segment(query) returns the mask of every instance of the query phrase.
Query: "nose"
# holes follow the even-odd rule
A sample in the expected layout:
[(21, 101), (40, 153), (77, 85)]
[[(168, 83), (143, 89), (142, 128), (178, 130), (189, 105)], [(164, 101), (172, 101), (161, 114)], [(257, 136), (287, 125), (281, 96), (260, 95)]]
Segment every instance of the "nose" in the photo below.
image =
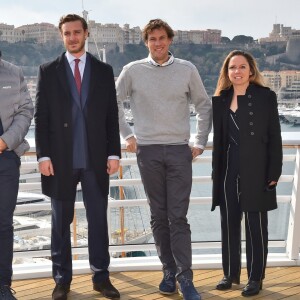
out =
[(71, 33), (69, 37), (71, 39), (69, 40), (74, 40), (75, 38), (75, 34)]
[(158, 44), (159, 46), (161, 42), (158, 38), (155, 42), (156, 47)]

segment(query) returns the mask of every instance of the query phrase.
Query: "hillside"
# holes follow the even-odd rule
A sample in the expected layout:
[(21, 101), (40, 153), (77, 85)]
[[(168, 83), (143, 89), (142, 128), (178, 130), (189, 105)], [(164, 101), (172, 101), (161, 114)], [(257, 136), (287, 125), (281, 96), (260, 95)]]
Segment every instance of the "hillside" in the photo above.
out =
[[(208, 93), (211, 95), (215, 89), (217, 78), (225, 56), (233, 49), (241, 49), (246, 50), (253, 54), (257, 60), (261, 70), (275, 70), (277, 71), (285, 67), (279, 64), (273, 65), (267, 62), (266, 57), (273, 54), (281, 53), (285, 51), (284, 47), (271, 45), (262, 47), (256, 43), (246, 44), (239, 44), (232, 42), (226, 44), (217, 46), (207, 45), (198, 45), (192, 44), (172, 45), (171, 50), (176, 57), (188, 60), (195, 64), (201, 76)], [(31, 43), (20, 43), (10, 44), (6, 42), (0, 42), (0, 50), (4, 59), (22, 67), (26, 76), (36, 76), (39, 65), (54, 59), (64, 51), (63, 44), (46, 44), (42, 45)], [(137, 60), (146, 57), (148, 54), (147, 48), (142, 44), (138, 45), (127, 45), (124, 52), (120, 53), (117, 47), (111, 50), (106, 53), (107, 61), (113, 67), (115, 76), (119, 75), (123, 66), (133, 60)]]

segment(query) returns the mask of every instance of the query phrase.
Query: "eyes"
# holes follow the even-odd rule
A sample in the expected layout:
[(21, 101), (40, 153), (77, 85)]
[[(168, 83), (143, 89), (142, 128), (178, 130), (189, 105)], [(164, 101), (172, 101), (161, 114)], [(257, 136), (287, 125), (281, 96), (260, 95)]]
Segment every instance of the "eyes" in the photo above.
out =
[(231, 71), (235, 71), (240, 69), (241, 70), (245, 70), (249, 67), (246, 65), (237, 66), (235, 65), (231, 65), (233, 66), (229, 66), (228, 69)]
[(168, 39), (167, 36), (159, 36), (161, 37), (156, 38), (158, 37), (149, 37), (148, 40), (149, 42), (164, 41)]
[(72, 32), (68, 31), (63, 32), (63, 34), (65, 37), (69, 37), (73, 34), (74, 35), (81, 35), (82, 34), (82, 30), (77, 30)]

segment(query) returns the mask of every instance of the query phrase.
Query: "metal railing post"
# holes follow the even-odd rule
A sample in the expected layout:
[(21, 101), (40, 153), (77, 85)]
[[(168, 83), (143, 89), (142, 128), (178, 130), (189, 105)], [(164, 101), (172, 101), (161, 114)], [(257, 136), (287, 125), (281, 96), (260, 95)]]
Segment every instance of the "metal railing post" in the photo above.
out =
[[(125, 243), (125, 229), (124, 224), (125, 226), (124, 211), (124, 207), (120, 207), (120, 241), (122, 245)], [(124, 187), (122, 186), (119, 187), (120, 196), (120, 200), (124, 200), (125, 197), (124, 192)], [(123, 177), (123, 166), (121, 165), (119, 169), (119, 177), (122, 181)], [(126, 257), (126, 253), (124, 252), (122, 252), (121, 256), (124, 257)]]
[[(299, 201), (300, 197), (300, 173), (299, 175), (300, 167), (300, 147), (297, 145), (296, 152), (296, 156), (294, 176), (292, 191), (292, 195), (291, 199), (290, 210), (287, 240), (286, 248), (286, 252), (289, 258), (293, 260), (299, 260), (299, 253), (300, 237), (299, 233), (300, 227), (300, 205)], [(296, 202), (298, 198), (298, 203)]]

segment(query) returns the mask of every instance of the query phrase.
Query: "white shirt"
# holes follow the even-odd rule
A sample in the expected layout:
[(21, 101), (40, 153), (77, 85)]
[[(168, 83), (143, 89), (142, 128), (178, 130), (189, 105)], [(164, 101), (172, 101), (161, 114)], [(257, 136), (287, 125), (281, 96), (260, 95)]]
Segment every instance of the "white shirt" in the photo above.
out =
[[(83, 78), (83, 77), (86, 61), (86, 51), (82, 56), (78, 58), (80, 60), (79, 64), (78, 64), (81, 77), (81, 81)], [(77, 59), (77, 57), (75, 57), (67, 51), (66, 53), (66, 57), (68, 61), (73, 74), (74, 76), (75, 64), (75, 59)]]

